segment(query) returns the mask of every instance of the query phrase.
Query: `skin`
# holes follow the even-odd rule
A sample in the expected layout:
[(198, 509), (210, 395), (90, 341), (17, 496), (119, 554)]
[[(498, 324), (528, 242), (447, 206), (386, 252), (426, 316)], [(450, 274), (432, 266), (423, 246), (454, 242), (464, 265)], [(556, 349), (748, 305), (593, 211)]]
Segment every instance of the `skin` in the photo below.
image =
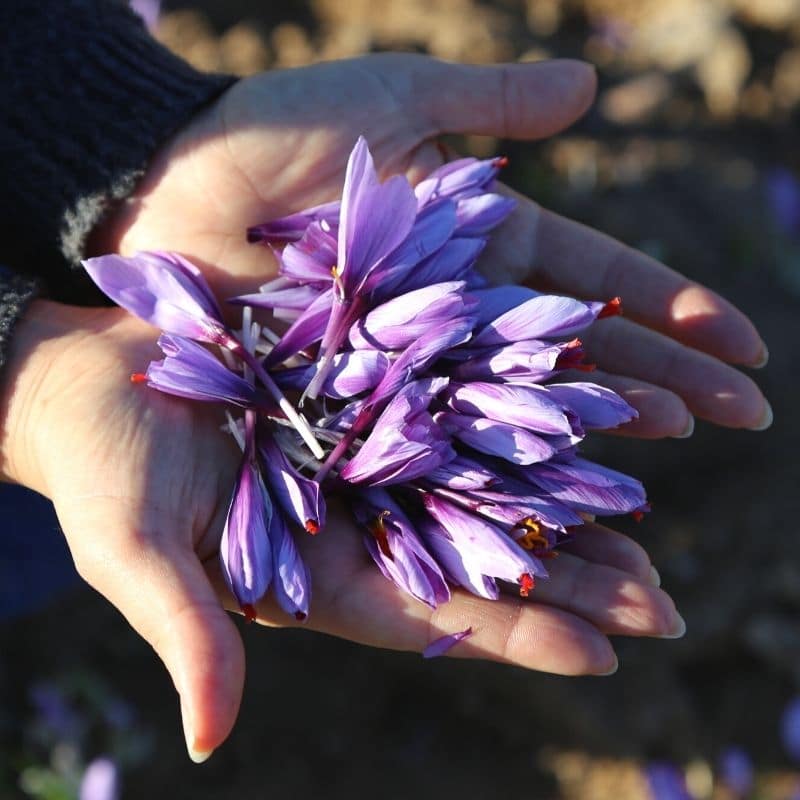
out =
[[(231, 440), (219, 433), (220, 411), (130, 385), (129, 376), (157, 356), (156, 331), (116, 309), (79, 309), (37, 300), (17, 329), (2, 393), (0, 454), (4, 478), (33, 487), (53, 500), (80, 574), (119, 609), (162, 658), (179, 692), (189, 755), (200, 761), (227, 738), (238, 712), (244, 677), (244, 654), (239, 632), (222, 607), (235, 608), (219, 575), (218, 546), (239, 456)], [(270, 251), (244, 243), (245, 227), (334, 197), (341, 191), (344, 163), (358, 134), (364, 133), (383, 174), (404, 171), (415, 181), (443, 162), (433, 137), (455, 131), (531, 139), (552, 135), (581, 116), (593, 98), (596, 80), (590, 67), (571, 61), (497, 67), (447, 65), (420, 57), (386, 55), (267, 74), (240, 82), (177, 134), (158, 155), (136, 194), (96, 232), (95, 252), (167, 249), (182, 252), (201, 267), (222, 298), (249, 289), (275, 273)], [(686, 629), (670, 598), (659, 589), (647, 554), (630, 539), (600, 526), (588, 525), (586, 536), (552, 564), (552, 580), (539, 583), (530, 600), (509, 596), (493, 603), (457, 591), (452, 602), (433, 611), (396, 591), (370, 564), (354, 526), (333, 504), (327, 531), (299, 542), (314, 577), (313, 611), (305, 626), (374, 646), (419, 651), (439, 636), (472, 626), (475, 634), (448, 653), (457, 657), (480, 657), (566, 675), (605, 674), (617, 668), (608, 634), (676, 637)], [(648, 437), (685, 434), (694, 415), (735, 427), (763, 427), (769, 420), (768, 406), (753, 382), (725, 363), (764, 363), (767, 351), (750, 322), (720, 297), (605, 236), (558, 217), (522, 197), (518, 211), (498, 235), (484, 263), (493, 278), (523, 281), (582, 297), (606, 298), (627, 293), (628, 319), (604, 321), (604, 331), (590, 342), (607, 384), (622, 391), (642, 414), (631, 434)], [(296, 625), (267, 598), (258, 606), (259, 624)]]

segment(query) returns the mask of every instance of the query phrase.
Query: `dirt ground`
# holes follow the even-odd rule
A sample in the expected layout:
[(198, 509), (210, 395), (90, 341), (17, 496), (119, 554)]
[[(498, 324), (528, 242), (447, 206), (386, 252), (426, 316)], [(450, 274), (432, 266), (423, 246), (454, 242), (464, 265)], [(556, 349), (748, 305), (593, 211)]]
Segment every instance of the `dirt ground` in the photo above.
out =
[(0, 652), (13, 654), (0, 675), (0, 700), (12, 720), (27, 718), (26, 688), (32, 680), (77, 671), (98, 675), (131, 703), (152, 743), (149, 758), (125, 773), (125, 798), (352, 797), (510, 797), (549, 800), (634, 800), (651, 797), (641, 767), (656, 760), (672, 762), (687, 774), (692, 798), (733, 797), (712, 776), (719, 755), (732, 744), (746, 748), (757, 765), (757, 788), (750, 797), (785, 799), (800, 785), (800, 773), (780, 747), (779, 720), (786, 703), (800, 692), (800, 475), (795, 456), (800, 437), (800, 358), (794, 347), (800, 308), (800, 231), (783, 228), (767, 194), (776, 169), (800, 175), (800, 4), (791, 0), (494, 0), (372, 0), (259, 3), (252, 0), (168, 4), (157, 35), (200, 66), (249, 72), (381, 49), (406, 49), (473, 61), (568, 56), (592, 59), (600, 67), (601, 95), (587, 118), (558, 140), (535, 145), (473, 139), (463, 144), (479, 154), (498, 151), (511, 157), (507, 180), (545, 205), (636, 245), (722, 293), (752, 316), (770, 346), (770, 364), (756, 378), (774, 407), (775, 425), (764, 434), (716, 429), (701, 423), (690, 440), (655, 442), (604, 440), (596, 447), (606, 463), (643, 478), (656, 509), (642, 525), (619, 524), (645, 545), (688, 624), (688, 634), (680, 641), (619, 641), (620, 671), (609, 679), (564, 679), (493, 665), (374, 651), (304, 631), (244, 629), (249, 669), (243, 712), (231, 740), (203, 767), (192, 766), (184, 756), (176, 698), (161, 667), (115, 611), (89, 590), (75, 592), (45, 612), (0, 626)]

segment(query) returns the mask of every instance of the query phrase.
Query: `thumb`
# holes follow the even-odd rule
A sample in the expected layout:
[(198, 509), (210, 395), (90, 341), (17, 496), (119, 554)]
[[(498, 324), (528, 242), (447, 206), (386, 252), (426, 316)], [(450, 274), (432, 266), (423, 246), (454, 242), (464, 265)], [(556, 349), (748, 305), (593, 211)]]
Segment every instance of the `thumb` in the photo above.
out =
[(413, 83), (413, 102), (423, 123), (435, 129), (432, 135), (451, 133), (489, 135), (513, 139), (536, 139), (548, 137), (566, 128), (582, 116), (594, 100), (598, 80), (594, 67), (582, 61), (563, 59), (533, 63), (488, 65), (464, 65), (421, 59), (421, 74)]
[(196, 554), (167, 528), (169, 521), (164, 519), (155, 527), (131, 520), (131, 514), (120, 514), (118, 507), (109, 508), (107, 503), (93, 501), (91, 509), (57, 508), (78, 571), (85, 580), (108, 599), (126, 618), (133, 628), (149, 642), (164, 663), (179, 694), (187, 749), (193, 761), (201, 763), (228, 737), (238, 713), (244, 684), (244, 654), (242, 641), (231, 619), (223, 609)]

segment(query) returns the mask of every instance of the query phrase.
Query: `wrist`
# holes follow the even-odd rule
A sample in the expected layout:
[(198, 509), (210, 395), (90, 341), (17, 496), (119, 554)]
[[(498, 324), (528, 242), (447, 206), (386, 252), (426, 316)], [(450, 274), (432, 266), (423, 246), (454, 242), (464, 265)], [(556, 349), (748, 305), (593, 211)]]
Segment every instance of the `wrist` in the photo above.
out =
[(16, 325), (7, 360), (0, 378), (0, 480), (24, 485), (46, 495), (47, 487), (41, 465), (42, 441), (46, 436), (45, 414), (57, 405), (54, 401), (59, 393), (57, 364), (68, 348), (76, 343), (86, 332), (85, 320), (98, 312), (39, 299), (32, 302), (24, 315)]

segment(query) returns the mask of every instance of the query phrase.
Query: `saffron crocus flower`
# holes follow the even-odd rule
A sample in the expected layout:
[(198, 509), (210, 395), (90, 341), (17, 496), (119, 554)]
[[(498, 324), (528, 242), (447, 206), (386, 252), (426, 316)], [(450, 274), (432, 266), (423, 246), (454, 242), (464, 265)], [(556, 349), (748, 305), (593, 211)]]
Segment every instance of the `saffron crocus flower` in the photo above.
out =
[(353, 510), (356, 518), (366, 530), (365, 543), (368, 551), (383, 574), (402, 590), (432, 608), (450, 599), (450, 592), (440, 568), (423, 544), (411, 522), (389, 493), (384, 490), (372, 488), (363, 491), (353, 498)]
[(500, 478), (488, 468), (473, 459), (460, 455), (427, 474), (426, 479), (431, 482), (458, 491), (467, 491), (473, 489), (484, 489), (500, 482)]
[(483, 160), (468, 157), (448, 162), (435, 170), (428, 176), (417, 184), (414, 190), (421, 208), (441, 198), (461, 199), (475, 196), (483, 193), (494, 182), (500, 169), (507, 165), (507, 160), (502, 157)]
[(323, 204), (258, 225), (250, 227), (247, 231), (247, 238), (249, 242), (277, 243), (297, 240), (301, 238), (313, 222), (324, 223), (330, 227), (338, 226), (341, 204), (339, 200)]
[(261, 431), (258, 437), (258, 447), (262, 456), (264, 473), (271, 491), (285, 513), (311, 534), (317, 534), (325, 524), (326, 508), (319, 484), (315, 481), (301, 475), (289, 460), (271, 434), (267, 431)]
[(248, 618), (255, 618), (254, 606), (268, 590), (273, 576), (272, 551), (268, 532), (272, 524), (273, 506), (257, 465), (251, 453), (246, 452), (238, 473), (220, 544), (220, 551), (223, 574), (230, 589)]
[(269, 532), (273, 562), (273, 575), (272, 590), (279, 605), (288, 614), (301, 621), (308, 617), (311, 592), (311, 580), (309, 571), (298, 551), (296, 544), (283, 516), (277, 510), (271, 517)]
[(633, 513), (648, 510), (644, 488), (638, 480), (624, 474), (579, 457), (560, 457), (545, 464), (540, 463), (518, 469), (517, 473), (526, 481), (563, 503), (578, 511), (601, 515)]
[(116, 303), (136, 316), (168, 333), (206, 342), (228, 346), (231, 336), (222, 319), (222, 313), (212, 292), (198, 269), (187, 260), (174, 253), (140, 252), (130, 258), (112, 254), (89, 259), (82, 262), (89, 275), (102, 291)]
[(114, 761), (107, 757), (100, 757), (93, 760), (87, 767), (82, 777), (79, 789), (79, 800), (118, 800), (120, 793), (120, 780), (118, 767)]
[(350, 329), (349, 338), (351, 345), (356, 349), (378, 349), (388, 351), (404, 350), (430, 331), (445, 328), (452, 319), (468, 315), (476, 305), (469, 296), (464, 294), (465, 283), (461, 282), (447, 282), (425, 287), (399, 296), (375, 308), (367, 314)]
[[(334, 357), (332, 367), (320, 391), (321, 395), (334, 399), (345, 399), (353, 397), (375, 388), (384, 377), (390, 366), (392, 360), (384, 352), (375, 350), (360, 350), (340, 353)], [(302, 391), (314, 374), (313, 364), (306, 367), (296, 367), (273, 373), (277, 384), (282, 388)]]
[(575, 382), (577, 383), (564, 383), (548, 384), (546, 391), (551, 399), (572, 410), (580, 419), (582, 427), (588, 429), (612, 429), (638, 418), (638, 412), (621, 397), (611, 390), (593, 383)]
[(719, 776), (722, 782), (736, 798), (743, 798), (749, 794), (753, 787), (754, 781), (754, 769), (752, 760), (747, 752), (740, 747), (731, 746), (725, 749), (722, 753), (719, 760)]
[(477, 517), (449, 502), (432, 494), (424, 494), (424, 504), (429, 516), (421, 519), (417, 524), (423, 539), (452, 582), (488, 599), (497, 599), (499, 592), (495, 578), (520, 585), (520, 592), (524, 597), (533, 587), (535, 577), (547, 577), (547, 573), (540, 561), (517, 544), (497, 526)]
[(485, 193), (480, 195), (460, 200), (457, 204), (457, 222), (455, 233), (462, 237), (478, 237), (487, 235), (510, 215), (516, 206), (515, 200), (497, 194)]
[(477, 348), (463, 347), (446, 355), (452, 359), (461, 361), (449, 370), (453, 378), (460, 381), (499, 381), (540, 383), (552, 378), (565, 368), (576, 366), (575, 362), (583, 359), (583, 349), (576, 355), (573, 351), (581, 345), (575, 340), (554, 344), (540, 340), (533, 339), (492, 348)]
[(650, 762), (643, 771), (653, 800), (692, 800), (692, 796), (688, 793), (684, 773), (671, 763), (665, 762)]
[(448, 382), (442, 378), (417, 381), (406, 385), (390, 402), (379, 417), (365, 442), (340, 472), (340, 477), (349, 482), (380, 486), (409, 481), (424, 475), (456, 457), (449, 438), (428, 412), (428, 408), (433, 398)]
[(269, 404), (264, 391), (258, 390), (241, 376), (232, 371), (203, 346), (183, 337), (162, 334), (157, 342), (166, 358), (148, 365), (146, 376), (148, 386), (165, 393), (202, 401), (224, 401), (244, 408), (265, 407)]

